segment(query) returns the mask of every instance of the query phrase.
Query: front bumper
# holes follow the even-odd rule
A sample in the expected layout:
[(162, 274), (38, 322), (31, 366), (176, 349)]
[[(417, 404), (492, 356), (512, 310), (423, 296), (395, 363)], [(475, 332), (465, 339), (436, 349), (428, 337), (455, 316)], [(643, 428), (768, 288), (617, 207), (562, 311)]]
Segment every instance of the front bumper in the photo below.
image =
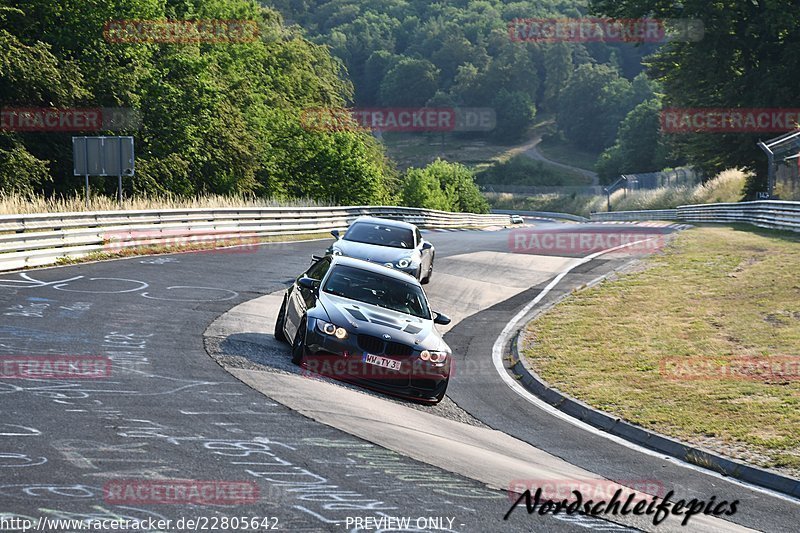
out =
[[(358, 335), (351, 334), (343, 340), (321, 333), (315, 328), (310, 327), (306, 337), (306, 355), (303, 361), (303, 366), (306, 370), (320, 375), (358, 384), (365, 387), (397, 396), (423, 401), (434, 401), (446, 387), (450, 372), (450, 358), (442, 364), (435, 364), (419, 359), (419, 351), (415, 350), (409, 355), (397, 355), (369, 352), (359, 345)], [(365, 362), (366, 353), (399, 362), (401, 370), (393, 370)]]

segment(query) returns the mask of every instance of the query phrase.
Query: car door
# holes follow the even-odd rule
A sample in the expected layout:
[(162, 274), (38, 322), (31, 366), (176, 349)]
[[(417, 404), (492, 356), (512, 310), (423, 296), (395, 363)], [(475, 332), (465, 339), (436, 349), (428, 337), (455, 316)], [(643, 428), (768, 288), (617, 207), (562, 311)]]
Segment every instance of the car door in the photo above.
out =
[(424, 277), (426, 272), (430, 269), (431, 262), (432, 258), (431, 249), (424, 246), (425, 242), (421, 233), (419, 229), (415, 227), (415, 236), (417, 243), (417, 248), (420, 252), (421, 262), (421, 268), (422, 276)]
[[(314, 306), (316, 302), (317, 296), (314, 290), (300, 286), (296, 280), (291, 291), (287, 302), (286, 317), (286, 330), (287, 338), (292, 339), (296, 336), (298, 326), (307, 309)], [(322, 280), (329, 269), (331, 264), (331, 258), (326, 256), (312, 264), (310, 268), (299, 277), (305, 276), (320, 281)]]

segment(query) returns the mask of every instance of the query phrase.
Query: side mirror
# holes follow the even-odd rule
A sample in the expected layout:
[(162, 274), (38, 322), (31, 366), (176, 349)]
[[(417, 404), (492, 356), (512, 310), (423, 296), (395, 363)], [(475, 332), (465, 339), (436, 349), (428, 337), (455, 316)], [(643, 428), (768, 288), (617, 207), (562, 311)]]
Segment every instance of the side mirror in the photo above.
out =
[(313, 255), (311, 256), (312, 262), (315, 262), (320, 260), (324, 257), (323, 256)]
[(302, 275), (298, 280), (298, 285), (302, 288), (312, 290), (316, 290), (318, 287), (319, 281), (304, 275)]
[(426, 241), (424, 241), (422, 247), (423, 250), (428, 250), (432, 248), (433, 248), (433, 246), (430, 242)]
[(339, 239), (340, 239), (340, 231), (335, 229), (330, 232), (332, 236), (338, 240)]
[(440, 313), (434, 312), (434, 323), (437, 324), (442, 325), (446, 325), (450, 324), (451, 320), (447, 315)]

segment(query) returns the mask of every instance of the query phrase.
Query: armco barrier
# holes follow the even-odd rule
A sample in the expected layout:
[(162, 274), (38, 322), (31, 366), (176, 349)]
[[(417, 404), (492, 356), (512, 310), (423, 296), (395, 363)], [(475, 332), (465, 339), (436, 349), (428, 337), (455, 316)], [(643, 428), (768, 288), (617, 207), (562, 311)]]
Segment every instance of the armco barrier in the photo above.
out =
[(752, 202), (680, 206), (678, 210), (678, 216), (680, 220), (699, 222), (747, 223), (762, 227), (800, 231), (800, 202), (776, 201), (756, 201)]
[(647, 220), (677, 220), (678, 216), (677, 209), (669, 209), (667, 210), (626, 211), (609, 212), (591, 213), (591, 221), (624, 221)]
[(505, 210), (493, 209), (490, 213), (502, 214), (506, 214), (510, 215), (515, 214), (522, 216), (527, 216), (533, 218), (538, 218), (562, 220), (568, 220), (578, 222), (585, 222), (590, 220), (584, 217), (572, 214), (543, 211), (531, 211)]
[(766, 200), (749, 202), (688, 205), (680, 206), (674, 210), (660, 210), (624, 211), (601, 213), (593, 213), (590, 218), (594, 221), (605, 221), (614, 220), (618, 221), (635, 220), (671, 220), (689, 222), (728, 223), (746, 223), (767, 228), (800, 231), (800, 202)]
[(95, 252), (107, 251), (113, 239), (113, 249), (142, 245), (135, 237), (147, 231), (148, 240), (158, 241), (160, 233), (166, 242), (173, 242), (181, 236), (194, 237), (209, 235), (218, 239), (245, 236), (249, 239), (270, 236), (325, 232), (334, 229), (343, 229), (358, 216), (366, 215), (408, 221), (423, 228), (474, 227), (511, 224), (509, 216), (457, 213), (405, 207), (377, 206), (357, 206), (353, 207), (287, 207), (155, 210), (55, 213), (0, 216), (0, 272), (56, 263), (60, 258), (79, 258)]

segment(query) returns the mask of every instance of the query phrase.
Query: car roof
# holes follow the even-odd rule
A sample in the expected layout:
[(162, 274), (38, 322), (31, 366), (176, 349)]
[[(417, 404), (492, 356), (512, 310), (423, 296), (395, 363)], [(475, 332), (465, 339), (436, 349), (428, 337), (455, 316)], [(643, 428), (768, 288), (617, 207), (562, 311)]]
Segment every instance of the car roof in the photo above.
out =
[(419, 286), (419, 282), (412, 276), (400, 271), (390, 268), (378, 263), (372, 262), (350, 257), (337, 255), (331, 255), (332, 261), (331, 266), (339, 265), (348, 266), (372, 272), (402, 281), (415, 283)]
[(353, 221), (350, 225), (362, 222), (379, 224), (387, 226), (391, 226), (413, 230), (418, 228), (415, 225), (407, 222), (383, 218), (374, 217), (366, 216), (362, 216)]

